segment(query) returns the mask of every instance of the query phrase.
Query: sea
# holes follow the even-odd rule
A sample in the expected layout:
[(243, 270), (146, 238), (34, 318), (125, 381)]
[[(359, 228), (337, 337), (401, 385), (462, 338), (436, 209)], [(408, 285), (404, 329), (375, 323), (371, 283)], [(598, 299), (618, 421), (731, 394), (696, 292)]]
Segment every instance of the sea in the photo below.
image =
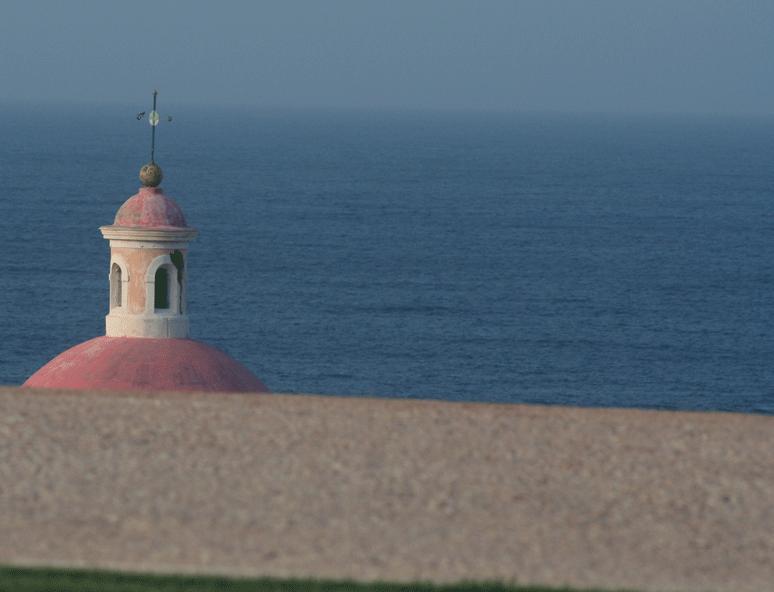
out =
[[(758, 117), (265, 108), (169, 105), (159, 101), (154, 157), (165, 173), (161, 188), (182, 207), (189, 225), (201, 230), (189, 249), (188, 310), (192, 337), (219, 348), (243, 363), (274, 392), (591, 407), (774, 414), (774, 119)], [(118, 208), (140, 188), (139, 169), (150, 160), (152, 127), (135, 116), (149, 106), (85, 104), (17, 105), (0, 109), (0, 373), (0, 385), (18, 385), (60, 352), (104, 333), (109, 293), (109, 246), (97, 228), (111, 224)]]

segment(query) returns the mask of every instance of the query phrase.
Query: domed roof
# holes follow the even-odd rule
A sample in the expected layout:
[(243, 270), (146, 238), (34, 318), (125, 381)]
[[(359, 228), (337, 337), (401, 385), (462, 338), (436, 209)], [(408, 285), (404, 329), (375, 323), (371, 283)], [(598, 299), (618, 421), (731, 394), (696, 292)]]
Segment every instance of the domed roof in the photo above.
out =
[(102, 336), (85, 342), (64, 352), (45, 365), (21, 386), (62, 389), (135, 390), (240, 393), (251, 392), (269, 392), (268, 388), (252, 373), (240, 363), (223, 352), (196, 340), (169, 338), (157, 339)]
[(188, 229), (184, 214), (176, 202), (168, 196), (165, 195), (160, 187), (142, 187), (137, 194), (128, 199), (117, 212), (113, 226), (134, 227), (163, 230)]

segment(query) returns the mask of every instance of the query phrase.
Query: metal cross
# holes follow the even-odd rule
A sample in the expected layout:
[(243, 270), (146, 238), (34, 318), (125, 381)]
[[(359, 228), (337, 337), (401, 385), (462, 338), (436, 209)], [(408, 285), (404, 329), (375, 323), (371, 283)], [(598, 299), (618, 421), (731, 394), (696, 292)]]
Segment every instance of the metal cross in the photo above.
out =
[[(152, 134), (151, 157), (150, 164), (154, 164), (155, 138), (155, 132), (156, 126), (159, 122), (159, 115), (156, 109), (156, 97), (157, 93), (154, 89), (153, 94), (153, 109), (148, 116), (148, 120), (152, 127)], [(141, 112), (136, 117), (137, 120), (141, 120), (145, 114), (145, 112)], [(171, 121), (172, 117), (168, 117), (166, 121)]]

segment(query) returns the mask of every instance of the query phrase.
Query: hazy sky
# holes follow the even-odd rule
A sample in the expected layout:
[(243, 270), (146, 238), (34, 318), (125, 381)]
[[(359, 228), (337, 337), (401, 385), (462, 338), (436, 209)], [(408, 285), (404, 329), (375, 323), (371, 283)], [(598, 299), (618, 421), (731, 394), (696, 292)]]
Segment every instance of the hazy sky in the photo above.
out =
[(222, 103), (256, 105), (428, 108), (475, 108), (544, 111), (774, 113), (774, 2), (746, 0), (722, 1), (630, 1), (424, 1), (420, 0), (250, 1), (66, 1), (4, 0), (0, 6), (0, 101), (90, 101), (146, 104), (153, 89), (173, 104)]

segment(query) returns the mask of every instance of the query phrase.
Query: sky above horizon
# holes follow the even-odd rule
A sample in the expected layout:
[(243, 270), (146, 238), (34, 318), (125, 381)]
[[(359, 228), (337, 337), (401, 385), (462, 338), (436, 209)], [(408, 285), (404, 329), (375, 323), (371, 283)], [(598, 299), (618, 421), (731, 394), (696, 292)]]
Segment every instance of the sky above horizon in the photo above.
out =
[(293, 0), (213, 3), (195, 0), (166, 2), (40, 1), (9, 0), (0, 7), (0, 102), (65, 102), (136, 103), (145, 107), (154, 88), (171, 104), (363, 108), (484, 109), (515, 111), (774, 115), (774, 3), (769, 1), (661, 0), (636, 1), (584, 0), (497, 1), (479, 2), (423, 0), (299, 2)]

